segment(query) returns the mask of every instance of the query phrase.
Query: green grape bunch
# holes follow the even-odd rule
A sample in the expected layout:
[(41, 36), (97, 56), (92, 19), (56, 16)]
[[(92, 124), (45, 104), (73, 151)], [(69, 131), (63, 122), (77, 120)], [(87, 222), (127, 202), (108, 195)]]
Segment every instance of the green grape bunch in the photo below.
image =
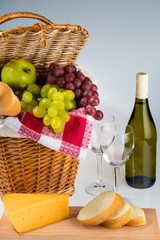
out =
[(38, 73), (36, 83), (29, 83), (25, 88), (16, 90), (15, 94), (18, 96), (21, 101), (21, 106), (24, 111), (32, 112), (35, 117), (42, 119), (45, 126), (52, 128), (54, 132), (58, 133), (62, 132), (64, 127), (64, 123), (70, 121), (70, 112), (75, 109), (82, 107), (86, 108), (86, 114), (91, 115), (95, 119), (100, 121), (103, 117), (103, 112), (96, 108), (100, 103), (98, 91), (98, 87), (93, 83), (89, 77), (87, 77), (79, 70), (73, 64), (69, 64), (62, 67), (57, 62), (52, 62), (49, 67), (48, 71)]
[(57, 133), (59, 133), (63, 131), (64, 123), (69, 121), (70, 120), (70, 116), (69, 112), (75, 109), (76, 107), (75, 96), (74, 92), (70, 90), (60, 89), (59, 88), (59, 87), (55, 85), (45, 84), (44, 86), (40, 87), (40, 86), (36, 84), (32, 85), (29, 84), (22, 94), (21, 101), (21, 105), (23, 110), (26, 110), (33, 113), (34, 116), (38, 118), (42, 118), (45, 126), (49, 126), (52, 127), (53, 131)]

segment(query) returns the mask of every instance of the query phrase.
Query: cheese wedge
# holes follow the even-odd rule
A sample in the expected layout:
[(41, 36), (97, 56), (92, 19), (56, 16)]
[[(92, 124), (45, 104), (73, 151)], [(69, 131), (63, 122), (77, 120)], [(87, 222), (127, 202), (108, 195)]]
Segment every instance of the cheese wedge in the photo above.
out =
[(22, 233), (41, 227), (51, 223), (53, 223), (69, 217), (69, 210), (68, 195), (62, 194), (34, 194), (12, 193), (10, 194), (4, 194), (3, 198), (3, 202), (6, 216), (7, 216), (15, 230), (20, 233)]

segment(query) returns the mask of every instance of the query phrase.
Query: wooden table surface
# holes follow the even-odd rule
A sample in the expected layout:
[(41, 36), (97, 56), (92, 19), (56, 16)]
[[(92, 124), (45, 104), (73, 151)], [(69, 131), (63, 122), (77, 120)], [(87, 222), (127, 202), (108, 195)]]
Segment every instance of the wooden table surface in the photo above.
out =
[(0, 222), (0, 240), (16, 240), (20, 239), (31, 240), (45, 240), (43, 239), (50, 240), (79, 240), (83, 239), (88, 240), (92, 240), (90, 239), (97, 240), (101, 239), (110, 240), (137, 240), (135, 239), (144, 240), (160, 240), (160, 232), (157, 219), (156, 210), (154, 209), (144, 209), (146, 216), (147, 222), (145, 226), (137, 227), (133, 227), (125, 226), (119, 229), (108, 229), (101, 226), (83, 226), (76, 218), (77, 215), (81, 207), (70, 207), (70, 217), (62, 221), (48, 225), (44, 227), (28, 232), (24, 234), (19, 234), (13, 229), (4, 213)]

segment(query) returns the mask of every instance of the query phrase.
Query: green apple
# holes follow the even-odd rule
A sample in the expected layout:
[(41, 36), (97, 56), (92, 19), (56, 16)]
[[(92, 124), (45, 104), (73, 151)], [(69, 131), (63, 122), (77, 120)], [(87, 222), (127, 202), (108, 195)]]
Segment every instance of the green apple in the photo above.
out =
[(34, 83), (36, 80), (36, 69), (34, 65), (30, 62), (24, 59), (20, 58), (19, 59), (15, 59), (11, 60), (4, 65), (1, 72), (1, 80), (7, 84), (13, 89), (15, 90), (21, 88), (19, 87), (24, 87), (28, 84), (30, 83)]

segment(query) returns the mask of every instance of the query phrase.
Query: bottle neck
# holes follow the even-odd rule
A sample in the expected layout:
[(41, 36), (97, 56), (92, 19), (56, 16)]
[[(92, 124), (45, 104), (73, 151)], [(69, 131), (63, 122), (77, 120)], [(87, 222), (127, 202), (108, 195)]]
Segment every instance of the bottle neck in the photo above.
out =
[(137, 104), (147, 104), (148, 106), (148, 98), (141, 99), (136, 97), (135, 102)]
[(148, 74), (144, 73), (138, 73), (136, 76), (136, 99), (147, 99), (148, 97)]

